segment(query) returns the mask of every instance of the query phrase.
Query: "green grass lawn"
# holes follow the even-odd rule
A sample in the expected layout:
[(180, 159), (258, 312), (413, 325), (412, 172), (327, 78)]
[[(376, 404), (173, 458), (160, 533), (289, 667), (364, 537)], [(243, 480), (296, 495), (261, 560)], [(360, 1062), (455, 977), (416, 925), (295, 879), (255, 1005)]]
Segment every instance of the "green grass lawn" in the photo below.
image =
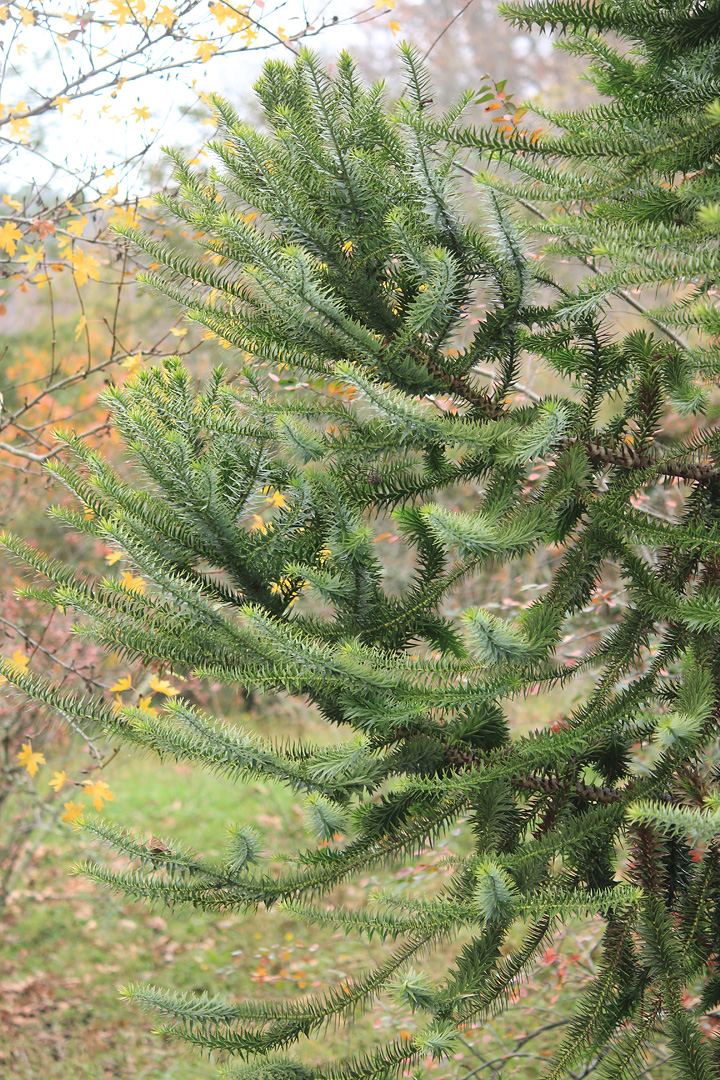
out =
[[(70, 873), (71, 865), (90, 854), (85, 837), (60, 823), (46, 835), (12, 895), (0, 929), (0, 1077), (16, 1080), (204, 1080), (217, 1075), (214, 1064), (176, 1041), (151, 1034), (155, 1019), (119, 1001), (117, 988), (131, 981), (146, 981), (175, 989), (223, 994), (231, 998), (276, 997), (316, 992), (354, 975), (383, 955), (383, 946), (369, 946), (328, 929), (308, 928), (280, 909), (253, 915), (154, 910), (125, 901)], [(138, 835), (181, 838), (206, 857), (220, 854), (229, 822), (248, 822), (257, 828), (268, 851), (290, 851), (313, 841), (306, 834), (300, 800), (283, 788), (257, 783), (233, 785), (196, 768), (126, 755), (118, 757), (107, 775), (116, 799), (104, 807), (102, 815), (137, 831)], [(569, 1014), (578, 984), (593, 970), (597, 955), (598, 926), (579, 927), (548, 950), (529, 983), (518, 987), (508, 1016), (468, 1031), (458, 1060), (427, 1065), (427, 1076), (459, 1078), (509, 1052), (513, 1063), (506, 1075), (539, 1076), (563, 1028), (553, 1028), (525, 1045), (516, 1040)], [(311, 1061), (367, 1050), (376, 1037), (409, 1036), (418, 1019), (379, 1003), (349, 1026), (319, 1032), (300, 1052)], [(468, 842), (463, 830), (457, 828), (440, 849), (345, 887), (337, 897), (358, 906), (380, 885), (422, 890), (442, 883), (450, 872), (440, 861), (449, 851)], [(286, 735), (318, 737), (318, 722), (297, 710), (280, 716)], [(421, 961), (429, 971), (442, 972), (448, 958), (439, 956)], [(266, 733), (277, 730), (278, 715), (253, 722)], [(479, 1076), (494, 1075), (492, 1063)], [(36, 779), (46, 783), (46, 769)]]

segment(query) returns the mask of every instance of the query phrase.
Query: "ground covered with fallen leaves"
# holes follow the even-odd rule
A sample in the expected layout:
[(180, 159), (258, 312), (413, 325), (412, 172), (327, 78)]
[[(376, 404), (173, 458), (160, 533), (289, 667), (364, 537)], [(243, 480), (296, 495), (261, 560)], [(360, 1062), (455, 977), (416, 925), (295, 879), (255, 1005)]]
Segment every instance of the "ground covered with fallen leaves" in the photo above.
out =
[[(293, 996), (316, 992), (350, 978), (383, 956), (386, 946), (368, 945), (328, 929), (308, 928), (279, 909), (250, 916), (156, 909), (125, 902), (71, 872), (72, 865), (93, 853), (82, 834), (59, 819), (43, 837), (12, 890), (0, 926), (0, 1078), (12, 1080), (207, 1080), (217, 1075), (215, 1065), (177, 1042), (152, 1034), (154, 1019), (119, 1001), (118, 988), (132, 981), (147, 981), (172, 989), (223, 994), (233, 998)], [(237, 787), (191, 767), (120, 755), (109, 774), (115, 798), (103, 806), (103, 815), (135, 830), (141, 836), (180, 837), (205, 856), (220, 854), (229, 822), (245, 821), (256, 826), (268, 851), (292, 850), (309, 842), (301, 803), (288, 791), (258, 783)], [(426, 1064), (427, 1076), (463, 1080), (480, 1067), (484, 1076), (493, 1076), (504, 1063), (505, 1075), (540, 1076), (566, 1024), (578, 986), (594, 972), (598, 957), (599, 926), (588, 923), (565, 935), (546, 951), (530, 981), (517, 987), (507, 1016), (463, 1032), (463, 1049), (453, 1061)], [(310, 1061), (367, 1049), (375, 1036), (409, 1038), (418, 1020), (389, 1005), (379, 1003), (347, 1027), (320, 1033), (302, 1051)], [(421, 892), (441, 886), (450, 871), (442, 862), (454, 846), (465, 842), (460, 828), (441, 846), (375, 877), (367, 877), (344, 888), (337, 900), (362, 905), (379, 886)], [(287, 719), (287, 735), (317, 737), (316, 723), (298, 708)], [(427, 970), (441, 972), (448, 959), (441, 956), (427, 960)]]

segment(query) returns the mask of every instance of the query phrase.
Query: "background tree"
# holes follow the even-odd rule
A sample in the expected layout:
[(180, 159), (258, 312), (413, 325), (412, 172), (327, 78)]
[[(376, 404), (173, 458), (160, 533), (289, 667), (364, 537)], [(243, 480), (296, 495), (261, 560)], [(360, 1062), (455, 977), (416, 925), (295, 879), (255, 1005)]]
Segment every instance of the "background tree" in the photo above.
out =
[[(53, 398), (72, 376), (81, 380), (143, 350), (153, 355), (155, 341), (125, 342), (117, 336), (117, 314), (106, 287), (111, 281), (119, 291), (133, 281), (135, 269), (117, 247), (112, 229), (116, 224), (137, 222), (142, 215), (150, 226), (152, 199), (127, 195), (149, 181), (141, 175), (160, 139), (182, 128), (182, 115), (194, 112), (206, 96), (197, 82), (226, 57), (276, 48), (293, 50), (296, 43), (357, 19), (358, 11), (347, 9), (338, 14), (323, 5), (314, 24), (307, 6), (301, 12), (282, 2), (269, 7), (262, 1), (236, 8), (222, 3), (153, 4), (114, 1), (102, 6), (72, 4), (66, 12), (40, 3), (26, 7), (12, 1), (0, 9), (4, 48), (0, 82), (0, 154), (5, 176), (0, 233), (0, 276), (3, 280), (1, 315), (9, 332), (24, 324), (28, 305), (24, 297), (38, 289), (50, 307), (50, 323), (56, 323), (55, 296), (62, 273), (72, 276), (77, 302), (76, 333), (88, 351), (87, 362), (71, 372), (53, 347), (48, 367), (32, 385), (35, 393), (29, 393), (26, 372), (19, 403), (12, 394), (13, 377), (4, 380), (5, 409), (0, 421), (3, 451), (22, 462), (43, 459), (48, 451), (32, 408)], [(109, 348), (99, 350), (91, 337), (83, 290), (88, 282), (97, 281), (103, 271)], [(364, 11), (363, 20), (374, 20), (392, 9), (381, 6)], [(5, 351), (4, 364), (15, 368), (18, 359)], [(116, 126), (119, 138), (109, 137)]]
[[(166, 226), (146, 193), (167, 179), (158, 163), (158, 143), (164, 139), (201, 142), (209, 120), (203, 81), (229, 58), (248, 66), (247, 85), (252, 81), (251, 65), (266, 50), (293, 51), (298, 41), (361, 22), (387, 21), (390, 7), (301, 8), (292, 5), (156, 4), (141, 3), (71, 4), (67, 11), (46, 5), (0, 4), (3, 59), (0, 74), (0, 158), (3, 168), (0, 215), (0, 318), (5, 340), (0, 357), (0, 493), (3, 505), (2, 525), (39, 538), (55, 551), (68, 550), (68, 540), (42, 520), (48, 493), (40, 468), (60, 450), (51, 432), (59, 421), (69, 422), (112, 455), (106, 414), (96, 397), (109, 378), (120, 381), (148, 360), (176, 350), (207, 374), (203, 335), (192, 333), (135, 288), (136, 262), (114, 232), (116, 224), (137, 222), (161, 235)], [(38, 796), (37, 785), (15, 758), (17, 748), (29, 742), (62, 772), (75, 754), (43, 709), (21, 712), (0, 702), (0, 736), (5, 758), (0, 780), (0, 804), (9, 808), (0, 828), (0, 871), (5, 889), (53, 819), (56, 804)], [(0, 626), (6, 655), (25, 665), (32, 660), (74, 685), (115, 685), (113, 672), (98, 673), (95, 652), (81, 656), (67, 639), (69, 623), (56, 615), (50, 622), (11, 599), (16, 579), (2, 582)], [(108, 554), (96, 549), (87, 565), (97, 568)], [(53, 659), (62, 651), (73, 660), (64, 668)], [(99, 751), (92, 755), (97, 767), (107, 759)]]

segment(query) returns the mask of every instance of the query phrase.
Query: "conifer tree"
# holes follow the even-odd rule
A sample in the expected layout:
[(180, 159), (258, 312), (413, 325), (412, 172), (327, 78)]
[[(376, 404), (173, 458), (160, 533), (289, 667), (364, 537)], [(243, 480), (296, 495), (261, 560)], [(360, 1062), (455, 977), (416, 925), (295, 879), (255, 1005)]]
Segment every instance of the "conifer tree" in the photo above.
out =
[[(284, 1080), (384, 1078), (455, 1050), (458, 1026), (497, 1012), (558, 924), (588, 914), (605, 920), (602, 960), (547, 1071), (555, 1079), (586, 1065), (605, 1080), (639, 1075), (648, 1045), (662, 1037), (681, 1080), (711, 1080), (719, 1057), (697, 1019), (720, 1002), (720, 894), (718, 726), (720, 696), (720, 459), (712, 411), (718, 370), (720, 2), (547, 0), (508, 9), (516, 23), (563, 30), (565, 46), (589, 57), (602, 102), (581, 112), (545, 117), (555, 133), (489, 132), (462, 119), (477, 94), (470, 92), (444, 116), (431, 115), (431, 83), (412, 49), (404, 48), (407, 94), (391, 114), (381, 86), (363, 87), (347, 55), (330, 76), (308, 52), (293, 66), (271, 61), (257, 85), (268, 131), (249, 128), (218, 98), (217, 168), (202, 174), (176, 155), (178, 190), (162, 202), (200, 241), (195, 254), (126, 230), (159, 268), (144, 277), (245, 356), (240, 381), (218, 369), (201, 392), (172, 358), (105, 396), (139, 479), (131, 484), (71, 433), (64, 439), (77, 464), (53, 463), (49, 471), (78, 498), (79, 510), (55, 509), (60, 520), (124, 552), (148, 586), (144, 592), (86, 578), (7, 535), (3, 543), (45, 579), (29, 596), (80, 613), (79, 633), (160, 670), (193, 671), (230, 685), (301, 694), (347, 737), (329, 746), (270, 742), (229, 727), (177, 696), (157, 715), (96, 697), (69, 694), (5, 664), (7, 680), (77, 724), (167, 757), (192, 761), (238, 781), (262, 776), (303, 794), (318, 840), (346, 839), (300, 851), (278, 877), (266, 868), (253, 830), (238, 822), (222, 859), (207, 860), (169, 841), (160, 848), (94, 819), (85, 828), (136, 865), (123, 872), (93, 862), (84, 869), (94, 880), (129, 897), (211, 910), (248, 910), (278, 904), (306, 919), (396, 943), (386, 959), (342, 988), (288, 1002), (230, 1001), (133, 985), (126, 996), (158, 1012), (178, 1040), (223, 1054), (228, 1077)], [(417, 902), (386, 895), (368, 910), (326, 905), (336, 885), (433, 843), (459, 822), (473, 841), (444, 890)], [(451, 620), (442, 608), (463, 581), (549, 546), (561, 551), (549, 589), (512, 621), (475, 605)], [(394, 994), (419, 1014), (413, 1039), (369, 1046), (358, 1058), (307, 1063), (302, 1039), (383, 994)], [(574, 667), (561, 662), (557, 645), (577, 623), (608, 567), (621, 576), (628, 599), (621, 619)], [(561, 724), (519, 737), (508, 728), (507, 705), (534, 690), (546, 692), (591, 673), (596, 684)], [(414, 565), (412, 582), (399, 596), (384, 588), (372, 527), (377, 513), (391, 514)], [(588, 265), (588, 280), (571, 289), (526, 255), (534, 244), (523, 206), (535, 212), (554, 249)], [(607, 308), (617, 294), (639, 306), (631, 288), (670, 284), (640, 329), (624, 334), (607, 325)], [(268, 363), (351, 388), (355, 396), (283, 396), (266, 377)], [(462, 210), (457, 174), (469, 149), (511, 171), (480, 174), (481, 221)], [(529, 353), (563, 380), (565, 393), (522, 401), (515, 392), (521, 360)], [(674, 483), (683, 505), (675, 520), (659, 519), (638, 496)], [(423, 955), (461, 940), (436, 983), (416, 971)], [(471, 510), (452, 510), (452, 491), (470, 481), (480, 492)], [(465, 315), (480, 291), (487, 314), (471, 334)], [(493, 385), (483, 387), (477, 365), (494, 367)]]

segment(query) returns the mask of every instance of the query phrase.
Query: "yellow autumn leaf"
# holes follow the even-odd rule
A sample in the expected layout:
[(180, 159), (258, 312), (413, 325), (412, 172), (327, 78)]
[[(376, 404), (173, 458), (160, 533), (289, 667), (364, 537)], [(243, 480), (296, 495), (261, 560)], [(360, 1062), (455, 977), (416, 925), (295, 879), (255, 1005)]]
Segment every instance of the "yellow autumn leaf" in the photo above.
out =
[(260, 531), (262, 535), (266, 535), (268, 530), (266, 525), (260, 514), (254, 514), (252, 520), (251, 531)]
[(29, 657), (21, 650), (17, 650), (13, 652), (12, 661), (12, 665), (16, 670), (27, 671), (29, 661)]
[(142, 365), (142, 353), (138, 352), (135, 356), (129, 357), (120, 364), (121, 367), (129, 371), (130, 374), (134, 374), (137, 368)]
[(160, 693), (170, 697), (177, 695), (180, 691), (167, 680), (162, 680), (155, 676), (153, 676), (150, 681), (150, 689), (156, 693)]
[(108, 224), (112, 226), (118, 226), (135, 227), (139, 224), (137, 216), (133, 209), (129, 207), (115, 207), (109, 219)]
[(149, 108), (146, 106), (139, 106), (132, 109), (133, 114), (137, 120), (149, 119), (150, 115)]
[(176, 19), (174, 9), (167, 5), (162, 5), (157, 10), (154, 17), (152, 25), (157, 25), (164, 26), (168, 29), (171, 29)]
[(188, 328), (171, 327), (169, 333), (176, 337), (184, 337), (188, 332)]
[(289, 592), (292, 588), (292, 582), (290, 578), (282, 574), (279, 581), (271, 583), (271, 593), (276, 595)]
[(229, 19), (233, 18), (235, 13), (225, 4), (211, 0), (208, 6), (212, 14), (217, 21), (221, 25)]
[(17, 246), (17, 242), (22, 238), (22, 232), (14, 222), (6, 221), (4, 225), (0, 228), (0, 248), (6, 251), (12, 257), (15, 253)]
[(80, 337), (87, 324), (87, 317), (83, 314), (80, 319), (76, 325), (75, 330), (75, 341), (79, 340)]
[(29, 129), (30, 123), (28, 118), (24, 117), (15, 117), (10, 120), (9, 126), (11, 138), (16, 139), (23, 144), (29, 142)]
[(394, 36), (400, 31), (401, 27), (400, 23), (396, 21), (389, 21), (389, 27)]
[(43, 754), (39, 752), (34, 752), (30, 742), (23, 744), (21, 750), (16, 756), (17, 760), (20, 765), (25, 767), (32, 778), (37, 774), (40, 765), (45, 764), (45, 758)]
[(17, 257), (17, 263), (27, 263), (27, 273), (32, 273), (44, 257), (44, 248), (41, 244), (37, 249), (24, 243), (25, 254)]
[(82, 802), (77, 802), (69, 801), (64, 804), (65, 813), (61, 817), (61, 821), (71, 823), (77, 829), (78, 823), (82, 818), (83, 806)]
[(195, 56), (203, 61), (203, 63), (207, 63), (218, 50), (218, 46), (213, 42), (208, 40), (207, 37), (198, 37), (194, 42), (198, 47)]
[(110, 0), (111, 6), (113, 10), (111, 14), (116, 21), (118, 26), (123, 26), (127, 21), (129, 17), (133, 21), (135, 17), (131, 7), (125, 0)]
[(116, 551), (117, 552), (110, 552), (105, 558), (105, 563), (111, 566), (115, 564), (121, 560), (124, 553)]
[(17, 200), (12, 199), (8, 194), (3, 194), (3, 203), (18, 211), (22, 210), (22, 203)]
[(55, 791), (57, 793), (67, 780), (66, 772), (64, 771), (55, 771), (52, 778), (48, 783)]
[(139, 576), (133, 576), (130, 571), (125, 570), (120, 573), (123, 580), (122, 586), (127, 592), (143, 594), (145, 590), (145, 582), (143, 578)]
[(245, 15), (230, 4), (226, 4), (215, 0), (211, 0), (208, 6), (210, 10), (220, 25), (227, 23), (227, 33), (234, 34), (241, 30), (246, 31), (252, 25)]
[(117, 682), (112, 686), (110, 687), (110, 691), (121, 693), (126, 690), (132, 689), (132, 682), (130, 674), (120, 677)]
[(94, 807), (98, 812), (102, 810), (103, 802), (114, 801), (114, 797), (107, 783), (101, 779), (94, 782), (86, 779), (83, 783), (88, 797), (92, 798)]
[[(11, 670), (19, 673), (27, 673), (29, 661), (29, 657), (20, 650), (16, 650), (13, 654), (11, 661), (5, 658)], [(9, 680), (4, 676), (0, 674), (0, 684), (6, 683)]]
[(87, 255), (83, 250), (78, 248), (69, 255), (69, 260), (72, 266), (73, 275), (78, 286), (82, 286), (90, 279), (97, 281), (99, 280), (99, 270), (100, 264), (93, 256)]
[(18, 5), (18, 11), (21, 16), (22, 26), (31, 26), (35, 24), (36, 20), (36, 13), (32, 10)]
[(149, 716), (156, 717), (158, 714), (157, 710), (150, 705), (152, 694), (145, 697), (140, 697), (137, 706), (138, 710)]
[(276, 491), (266, 497), (266, 502), (277, 507), (282, 507), (286, 506), (286, 500), (280, 491)]
[(78, 237), (82, 236), (86, 224), (87, 226), (87, 217), (83, 214), (78, 220), (70, 222), (66, 227), (66, 232), (70, 234)]

